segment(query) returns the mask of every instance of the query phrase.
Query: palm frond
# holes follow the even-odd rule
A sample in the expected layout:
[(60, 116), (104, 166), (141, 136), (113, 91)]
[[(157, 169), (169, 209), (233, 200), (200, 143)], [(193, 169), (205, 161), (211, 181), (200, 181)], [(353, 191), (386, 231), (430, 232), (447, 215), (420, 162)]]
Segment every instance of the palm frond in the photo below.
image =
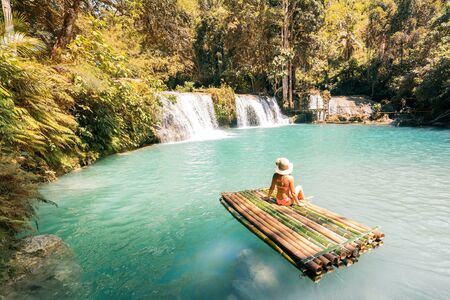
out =
[(8, 90), (0, 84), (0, 95), (3, 96), (7, 97), (11, 95), (10, 94)]
[[(27, 21), (26, 16), (23, 12), (13, 11), (12, 14), (12, 19), (14, 27), (15, 32), (27, 32), (29, 29), (30, 25)], [(3, 15), (0, 15), (0, 35), (4, 35), (5, 34), (4, 27), (5, 29), (4, 19)]]
[(31, 57), (37, 55), (41, 53), (45, 50), (45, 44), (38, 39), (30, 37), (22, 33), (14, 33), (12, 34), (8, 34), (3, 36), (0, 40), (0, 54), (7, 52), (12, 53), (16, 53), (23, 57)]

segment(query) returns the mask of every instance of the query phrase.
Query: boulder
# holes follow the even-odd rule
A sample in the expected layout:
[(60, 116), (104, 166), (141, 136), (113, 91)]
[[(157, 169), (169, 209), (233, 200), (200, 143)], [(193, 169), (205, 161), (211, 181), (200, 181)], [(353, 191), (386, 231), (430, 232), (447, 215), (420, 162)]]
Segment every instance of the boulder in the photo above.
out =
[(0, 287), (0, 298), (11, 299), (43, 299), (67, 297), (73, 297), (76, 293), (78, 296), (81, 290), (81, 284), (79, 279), (80, 271), (79, 265), (75, 263), (71, 249), (58, 237), (54, 235), (38, 235), (36, 236), (30, 236), (23, 239), (19, 248), (13, 256), (8, 265), (10, 271), (7, 280)]

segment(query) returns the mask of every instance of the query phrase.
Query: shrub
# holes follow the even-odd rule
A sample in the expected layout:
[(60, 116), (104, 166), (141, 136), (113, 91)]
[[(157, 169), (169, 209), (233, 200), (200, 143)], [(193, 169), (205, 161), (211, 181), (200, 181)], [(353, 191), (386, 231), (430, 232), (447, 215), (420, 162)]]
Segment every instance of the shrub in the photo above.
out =
[(183, 86), (177, 85), (175, 89), (175, 90), (179, 92), (194, 92), (195, 88), (194, 86), (194, 82), (186, 81), (185, 81)]
[(236, 110), (235, 94), (232, 88), (224, 84), (219, 88), (210, 88), (206, 91), (211, 93), (217, 120), (220, 126), (225, 127), (236, 126), (237, 123)]
[[(22, 155), (25, 159), (22, 164), (25, 168), (47, 176), (52, 177), (52, 170), (67, 170), (72, 168), (78, 152), (79, 140), (75, 133), (77, 125), (69, 110), (73, 104), (73, 99), (65, 92), (66, 80), (51, 68), (33, 60), (33, 55), (37, 55), (40, 50), (40, 41), (19, 35), (10, 41), (5, 38), (0, 44), (0, 80), (1, 84), (0, 101), (0, 140), (7, 149)], [(23, 50), (18, 51), (18, 57), (10, 47)]]

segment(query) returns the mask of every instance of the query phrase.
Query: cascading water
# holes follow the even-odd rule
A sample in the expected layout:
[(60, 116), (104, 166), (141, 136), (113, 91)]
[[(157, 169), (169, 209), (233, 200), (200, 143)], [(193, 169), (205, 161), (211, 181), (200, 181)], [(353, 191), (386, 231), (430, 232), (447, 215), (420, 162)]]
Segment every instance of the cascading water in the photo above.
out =
[(324, 109), (326, 108), (324, 103), (323, 99), (320, 94), (311, 94), (309, 98), (310, 98), (309, 109), (317, 111), (316, 112), (316, 117), (315, 117), (317, 121), (324, 121), (325, 117), (325, 113)]
[(218, 125), (215, 114), (211, 96), (207, 94), (195, 93), (179, 93), (172, 92), (168, 93), (163, 93), (160, 97), (162, 104), (162, 116), (160, 124), (157, 128), (157, 134), (162, 142), (172, 142), (184, 140), (196, 140), (211, 139), (223, 136), (225, 134), (218, 129)]
[(281, 111), (274, 97), (269, 97), (249, 95), (236, 95), (236, 107), (237, 123), (238, 127), (261, 126), (272, 126), (276, 125), (289, 124), (289, 119), (281, 113)]

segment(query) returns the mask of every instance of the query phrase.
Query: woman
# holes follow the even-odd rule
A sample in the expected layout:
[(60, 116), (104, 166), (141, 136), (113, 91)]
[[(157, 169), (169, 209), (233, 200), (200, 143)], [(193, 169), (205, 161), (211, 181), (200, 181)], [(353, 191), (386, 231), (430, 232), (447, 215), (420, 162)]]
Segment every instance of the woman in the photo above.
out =
[(289, 160), (285, 158), (280, 158), (275, 161), (276, 166), (269, 191), (268, 196), (270, 198), (276, 186), (277, 190), (276, 201), (278, 205), (289, 206), (295, 203), (301, 206), (300, 201), (305, 199), (303, 191), (300, 185), (294, 188), (294, 180), (291, 174), (293, 170), (293, 164), (289, 162)]

